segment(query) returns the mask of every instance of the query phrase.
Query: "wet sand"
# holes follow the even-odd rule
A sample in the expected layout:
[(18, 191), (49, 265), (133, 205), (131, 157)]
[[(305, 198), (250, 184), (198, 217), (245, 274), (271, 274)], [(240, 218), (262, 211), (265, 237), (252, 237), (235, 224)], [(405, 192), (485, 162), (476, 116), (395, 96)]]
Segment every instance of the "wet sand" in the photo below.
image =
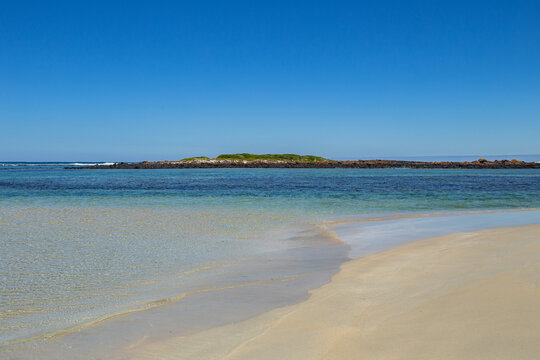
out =
[(538, 359), (540, 355), (540, 225), (499, 228), (448, 235), (414, 242), (345, 263), (330, 283), (312, 291), (309, 299), (298, 304), (278, 308), (250, 319), (184, 336), (158, 340), (124, 349), (118, 354), (120, 358), (135, 359), (424, 359)]

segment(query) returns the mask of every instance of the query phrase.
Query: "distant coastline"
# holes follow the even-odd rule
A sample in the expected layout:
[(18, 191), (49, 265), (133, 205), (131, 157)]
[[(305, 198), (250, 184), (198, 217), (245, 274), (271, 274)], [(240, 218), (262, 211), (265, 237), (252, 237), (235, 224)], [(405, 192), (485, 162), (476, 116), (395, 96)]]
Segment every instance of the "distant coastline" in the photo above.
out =
[(150, 162), (146, 161), (130, 163), (124, 162), (102, 165), (66, 167), (68, 169), (179, 169), (202, 168), (402, 168), (425, 169), (433, 168), (448, 169), (540, 169), (540, 162), (527, 162), (514, 159), (490, 160), (480, 158), (474, 161), (415, 161), (393, 160), (364, 160), (342, 161), (327, 159), (319, 156), (290, 154), (266, 154), (260, 155), (245, 153), (238, 154), (226, 154), (213, 158), (202, 156), (188, 158), (176, 161), (158, 161)]

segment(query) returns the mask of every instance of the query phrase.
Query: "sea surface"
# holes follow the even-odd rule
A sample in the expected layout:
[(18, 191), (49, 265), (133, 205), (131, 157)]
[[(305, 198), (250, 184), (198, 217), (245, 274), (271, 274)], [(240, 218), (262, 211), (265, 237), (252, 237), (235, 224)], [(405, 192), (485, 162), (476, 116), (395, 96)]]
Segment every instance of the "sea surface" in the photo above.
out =
[[(58, 358), (63, 350), (73, 358), (87, 358), (91, 340), (103, 343), (103, 334), (130, 333), (122, 341), (129, 342), (148, 335), (144, 330), (133, 330), (133, 324), (152, 324), (155, 337), (167, 332), (189, 332), (250, 316), (264, 310), (296, 301), (306, 296), (308, 290), (327, 281), (351, 255), (351, 246), (340, 242), (328, 228), (329, 224), (388, 217), (388, 221), (345, 227), (336, 233), (353, 239), (356, 245), (355, 256), (401, 239), (429, 236), (460, 229), (439, 217), (496, 212), (476, 218), (466, 215), (471, 228), (539, 222), (538, 213), (520, 211), (540, 208), (540, 170), (366, 169), (240, 169), (66, 170), (63, 166), (82, 166), (88, 163), (5, 163), (0, 164), (0, 358), (23, 358), (18, 351), (24, 347), (28, 358)], [(109, 328), (81, 339), (73, 335), (95, 326)], [(433, 218), (428, 222), (414, 218), (398, 224), (391, 218), (425, 216)], [(109, 344), (101, 349), (104, 354), (119, 344), (108, 337)], [(256, 296), (270, 292), (275, 295), (272, 300), (262, 301)], [(212, 317), (202, 316), (212, 310), (230, 314)], [(247, 298), (242, 307), (233, 306)]]

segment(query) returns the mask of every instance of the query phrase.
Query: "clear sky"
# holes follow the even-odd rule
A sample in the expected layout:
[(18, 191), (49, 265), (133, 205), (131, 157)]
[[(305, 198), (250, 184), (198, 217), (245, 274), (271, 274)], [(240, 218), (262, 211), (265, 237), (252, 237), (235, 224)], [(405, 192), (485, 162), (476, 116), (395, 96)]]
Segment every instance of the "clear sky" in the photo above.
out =
[(176, 159), (186, 156), (237, 152), (272, 153), (311, 153), (336, 158), (361, 158), (382, 156), (540, 153), (540, 1), (245, 1), (23, 1), (3, 1), (0, 8), (0, 160), (94, 160), (121, 161)]

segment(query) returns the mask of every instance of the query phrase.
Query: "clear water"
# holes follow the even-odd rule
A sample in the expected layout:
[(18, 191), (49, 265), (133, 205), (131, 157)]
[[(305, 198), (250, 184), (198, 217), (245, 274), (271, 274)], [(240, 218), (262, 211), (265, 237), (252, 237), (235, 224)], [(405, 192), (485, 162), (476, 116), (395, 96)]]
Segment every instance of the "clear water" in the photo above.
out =
[(454, 233), (475, 231), (492, 227), (522, 226), (540, 223), (540, 211), (517, 211), (515, 212), (498, 212), (476, 213), (464, 215), (442, 216), (432, 216), (394, 220), (386, 220), (373, 222), (345, 224), (338, 226), (335, 230), (339, 237), (352, 246), (349, 255), (353, 257), (359, 257), (404, 244), (411, 241), (441, 236)]
[(524, 170), (374, 169), (241, 169), (131, 170), (94, 170), (28, 169), (17, 167), (0, 169), (0, 205), (13, 206), (162, 206), (241, 209), (289, 211), (301, 214), (319, 214), (323, 216), (394, 211), (420, 211), (436, 209), (467, 209), (537, 207), (540, 200), (540, 171), (536, 169)]
[[(290, 276), (339, 264), (346, 257), (341, 250), (331, 250), (332, 261), (324, 261), (315, 250), (320, 244), (303, 242), (301, 234), (314, 229), (320, 222), (377, 214), (494, 209), (540, 208), (540, 170), (501, 170), (319, 169), (65, 170), (57, 163), (43, 164), (11, 164), (0, 167), (0, 344), (8, 344), (37, 335), (48, 333), (93, 321), (108, 314), (142, 308), (157, 300), (173, 299), (182, 293), (215, 287), (219, 284), (237, 284), (239, 276), (254, 281), (270, 274), (275, 277)], [(287, 258), (287, 262), (261, 271), (255, 270), (263, 257), (269, 264), (272, 260)]]

